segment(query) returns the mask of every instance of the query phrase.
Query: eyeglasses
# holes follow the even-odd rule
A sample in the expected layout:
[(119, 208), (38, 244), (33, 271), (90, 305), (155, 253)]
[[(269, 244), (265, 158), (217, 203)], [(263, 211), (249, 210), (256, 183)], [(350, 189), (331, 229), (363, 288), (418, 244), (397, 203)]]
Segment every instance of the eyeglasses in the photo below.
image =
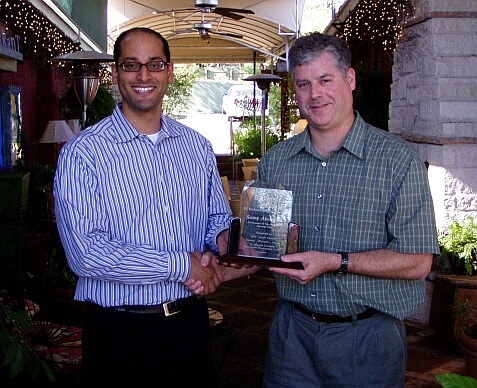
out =
[(163, 61), (152, 61), (150, 62), (145, 63), (135, 62), (128, 62), (118, 63), (117, 65), (122, 67), (123, 70), (127, 72), (139, 72), (142, 67), (142, 66), (146, 66), (147, 70), (151, 72), (159, 72), (164, 70), (165, 68), (169, 63), (167, 63)]

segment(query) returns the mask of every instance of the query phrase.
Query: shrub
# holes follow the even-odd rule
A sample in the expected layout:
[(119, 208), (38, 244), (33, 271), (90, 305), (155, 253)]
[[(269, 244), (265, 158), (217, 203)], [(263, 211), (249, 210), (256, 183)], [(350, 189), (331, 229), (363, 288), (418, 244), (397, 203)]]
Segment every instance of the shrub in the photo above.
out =
[(199, 73), (199, 68), (192, 66), (187, 66), (183, 67), (178, 67), (174, 68), (174, 79), (173, 83), (169, 85), (163, 101), (163, 110), (166, 115), (176, 118), (186, 111), (188, 107), (188, 100), (192, 92), (193, 86)]
[[(261, 157), (261, 129), (260, 124), (256, 125), (253, 118), (252, 119), (243, 121), (239, 127), (234, 133), (234, 140), (237, 150), (236, 159)], [(269, 124), (269, 120), (267, 117), (266, 130), (266, 149), (268, 149), (279, 142), (279, 136), (272, 131)], [(259, 116), (256, 120), (260, 120)]]
[(470, 217), (461, 222), (453, 220), (449, 226), (443, 230), (439, 237), (439, 244), (441, 249), (441, 253), (438, 264), (442, 267), (447, 261), (455, 272), (471, 275), (477, 271), (477, 223)]

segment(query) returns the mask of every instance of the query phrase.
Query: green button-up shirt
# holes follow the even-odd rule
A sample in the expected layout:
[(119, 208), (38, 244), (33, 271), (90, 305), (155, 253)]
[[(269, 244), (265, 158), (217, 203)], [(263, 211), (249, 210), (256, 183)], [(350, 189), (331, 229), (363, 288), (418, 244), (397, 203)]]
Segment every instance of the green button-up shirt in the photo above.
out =
[[(293, 191), (292, 221), (301, 226), (300, 251), (345, 252), (365, 252), (384, 248), (403, 253), (439, 253), (433, 205), (425, 166), (411, 146), (406, 142), (387, 132), (369, 125), (355, 112), (356, 118), (353, 126), (341, 145), (325, 159), (313, 148), (308, 130), (271, 148), (260, 161), (258, 173), (261, 181), (282, 184)], [(424, 281), (398, 279), (392, 280), (369, 277), (351, 273), (345, 276), (326, 273), (303, 285), (289, 278), (277, 275), (276, 280), (279, 297), (285, 300), (299, 302), (314, 312), (346, 316), (361, 312), (370, 307), (402, 319), (412, 313), (423, 300)]]

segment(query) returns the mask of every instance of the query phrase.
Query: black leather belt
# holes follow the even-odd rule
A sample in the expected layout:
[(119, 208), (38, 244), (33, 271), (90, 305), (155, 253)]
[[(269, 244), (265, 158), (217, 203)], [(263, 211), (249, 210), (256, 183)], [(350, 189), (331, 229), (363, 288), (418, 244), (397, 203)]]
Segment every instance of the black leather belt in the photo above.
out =
[(310, 311), (306, 309), (298, 303), (294, 303), (294, 308), (304, 314), (311, 317), (316, 321), (324, 323), (342, 323), (351, 322), (355, 320), (361, 320), (369, 318), (378, 313), (378, 311), (372, 308), (370, 308), (362, 312), (355, 315), (346, 316), (330, 315), (317, 313)]
[(117, 311), (131, 313), (141, 313), (162, 314), (166, 316), (170, 316), (179, 313), (192, 305), (197, 302), (198, 297), (194, 295), (190, 297), (168, 302), (158, 305), (130, 305), (110, 307), (108, 308)]

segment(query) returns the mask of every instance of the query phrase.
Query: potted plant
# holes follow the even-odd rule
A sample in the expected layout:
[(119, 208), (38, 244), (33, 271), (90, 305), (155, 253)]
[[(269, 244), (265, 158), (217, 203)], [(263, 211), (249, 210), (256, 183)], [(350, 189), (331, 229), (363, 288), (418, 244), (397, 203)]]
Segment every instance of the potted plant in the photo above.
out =
[(82, 329), (78, 327), (73, 327), (49, 320), (42, 320), (41, 315), (42, 307), (35, 302), (20, 295), (14, 297), (3, 291), (0, 296), (0, 360), (3, 366), (0, 370), (2, 386), (71, 386), (70, 377), (77, 380), (79, 376), (79, 363), (81, 359), (81, 337)]
[[(3, 362), (2, 378), (3, 383), (21, 382), (25, 385), (40, 381), (47, 382), (45, 381), (55, 382), (55, 377), (54, 370), (49, 362), (41, 357), (35, 350), (35, 346), (30, 339), (34, 331), (34, 327), (32, 318), (35, 308), (33, 303), (31, 308), (27, 308), (24, 304), (24, 300), (18, 300), (10, 296), (3, 290), (0, 296), (0, 358)], [(4, 382), (3, 379), (9, 380)]]
[(456, 324), (459, 328), (459, 339), (461, 347), (464, 353), (466, 368), (468, 375), (477, 379), (477, 337), (476, 308), (469, 299), (458, 300), (455, 307)]
[(462, 309), (459, 301), (468, 298), (473, 304), (477, 303), (477, 275), (477, 223), (471, 217), (463, 219), (454, 219), (443, 229), (439, 231), (439, 242), (441, 254), (434, 264), (436, 274), (433, 287), (429, 320), (429, 326), (436, 332), (452, 340), (459, 339), (462, 329), (459, 324), (460, 314), (449, 314), (449, 309)]
[(469, 217), (463, 221), (453, 220), (448, 227), (441, 232), (439, 238), (439, 242), (441, 249), (441, 255), (436, 263), (437, 269), (446, 270), (459, 274), (472, 275), (476, 273), (477, 269), (477, 224), (473, 218)]

